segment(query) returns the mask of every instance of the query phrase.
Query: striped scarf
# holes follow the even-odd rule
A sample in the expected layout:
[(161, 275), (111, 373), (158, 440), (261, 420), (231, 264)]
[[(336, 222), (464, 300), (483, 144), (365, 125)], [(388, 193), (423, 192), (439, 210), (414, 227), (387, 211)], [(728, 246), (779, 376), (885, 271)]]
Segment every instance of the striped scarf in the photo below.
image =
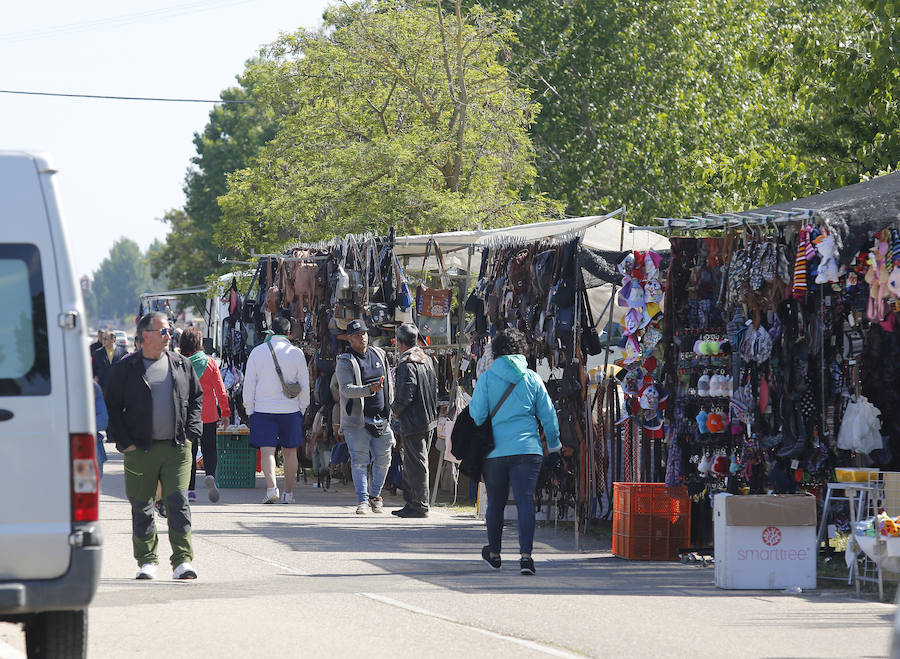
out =
[(803, 229), (799, 232), (797, 253), (794, 270), (792, 292), (792, 297), (797, 300), (804, 300), (807, 292), (807, 269), (808, 249), (812, 247), (808, 238), (807, 229)]

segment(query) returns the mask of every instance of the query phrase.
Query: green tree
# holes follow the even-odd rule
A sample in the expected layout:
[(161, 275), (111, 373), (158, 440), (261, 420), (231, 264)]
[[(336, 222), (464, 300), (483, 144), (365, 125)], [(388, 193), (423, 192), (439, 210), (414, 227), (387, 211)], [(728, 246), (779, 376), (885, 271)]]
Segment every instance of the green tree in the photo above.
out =
[(195, 133), (193, 140), (196, 152), (185, 178), (184, 192), (186, 199), (184, 208), (167, 210), (162, 220), (170, 226), (165, 242), (156, 249), (151, 248), (151, 264), (154, 277), (163, 277), (171, 287), (187, 287), (201, 285), (211, 273), (220, 273), (226, 270), (217, 260), (223, 251), (213, 238), (222, 217), (217, 198), (226, 192), (226, 175), (245, 166), (262, 145), (274, 135), (275, 124), (270, 112), (259, 104), (252, 103), (250, 88), (244, 76), (238, 76), (240, 85), (223, 91), (219, 98), (229, 101), (241, 101), (217, 106), (210, 112), (209, 121), (202, 133)]
[(277, 136), (260, 150), (249, 167), (228, 175), (229, 190), (220, 200), (224, 216), (217, 235), (221, 244), (234, 250), (272, 249), (299, 238), (309, 241), (352, 232), (383, 232), (394, 224), (402, 234), (449, 230), (481, 224), (498, 225), (540, 217), (550, 205), (544, 197), (529, 194), (535, 176), (534, 153), (527, 130), (539, 110), (530, 93), (511, 78), (505, 65), (516, 42), (507, 14), (492, 14), (476, 6), (466, 10), (460, 0), (440, 2), (363, 0), (325, 11), (323, 29), (283, 36), (264, 50), (261, 61), (250, 66), (247, 76), (258, 100), (279, 118)]
[(794, 31), (791, 50), (784, 58), (793, 65), (792, 91), (798, 95), (802, 108), (794, 127), (799, 136), (802, 152), (821, 163), (827, 187), (838, 187), (895, 169), (900, 159), (900, 8), (894, 0), (852, 0), (840, 2), (829, 1), (823, 2), (800, 2), (804, 9)]
[(764, 0), (711, 0), (700, 5), (692, 0), (611, 0), (600, 3), (590, 0), (484, 0), (488, 7), (511, 10), (516, 17), (515, 28), (523, 46), (511, 63), (518, 74), (537, 90), (542, 108), (532, 130), (538, 157), (538, 188), (563, 198), (568, 214), (588, 214), (625, 203), (631, 220), (645, 221), (655, 216), (741, 208), (778, 201), (815, 188), (818, 174), (798, 153), (792, 127), (799, 106), (795, 94), (786, 93), (790, 62), (772, 54), (790, 50), (795, 26), (802, 11), (795, 3)]
[(109, 254), (102, 262), (93, 275), (93, 292), (96, 299), (98, 317), (104, 319), (129, 319), (137, 313), (140, 295), (148, 290), (151, 280), (148, 260), (135, 242), (127, 238), (121, 238), (112, 247)]

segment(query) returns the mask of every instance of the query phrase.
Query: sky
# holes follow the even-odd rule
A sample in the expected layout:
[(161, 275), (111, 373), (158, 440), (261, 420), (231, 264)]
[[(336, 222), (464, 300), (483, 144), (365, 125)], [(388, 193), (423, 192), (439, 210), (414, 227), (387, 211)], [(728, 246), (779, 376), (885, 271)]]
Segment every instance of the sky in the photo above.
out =
[[(275, 40), (279, 33), (320, 26), (322, 11), (334, 0), (144, 0), (138, 4), (108, 0), (48, 0), (32, 3), (4, 3), (0, 32), (0, 89), (102, 95), (205, 99), (217, 99), (221, 90), (235, 85), (247, 59), (256, 55), (260, 47)], [(193, 133), (203, 131), (212, 104), (151, 102), (23, 96), (0, 93), (0, 149), (47, 152), (59, 173), (55, 177), (77, 276), (93, 274), (116, 241), (125, 235), (145, 250), (156, 238), (164, 239), (168, 229), (160, 219), (167, 210), (184, 205), (183, 180), (194, 152)]]

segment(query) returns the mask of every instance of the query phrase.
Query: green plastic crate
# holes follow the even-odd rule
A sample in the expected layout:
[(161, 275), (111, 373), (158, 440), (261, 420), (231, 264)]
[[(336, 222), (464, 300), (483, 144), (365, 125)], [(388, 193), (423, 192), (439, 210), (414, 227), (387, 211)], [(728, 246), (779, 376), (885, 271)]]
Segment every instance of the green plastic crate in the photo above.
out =
[(225, 433), (217, 433), (217, 457), (216, 480), (219, 487), (224, 488), (255, 488), (256, 459), (257, 449), (249, 445), (249, 439), (248, 435)]

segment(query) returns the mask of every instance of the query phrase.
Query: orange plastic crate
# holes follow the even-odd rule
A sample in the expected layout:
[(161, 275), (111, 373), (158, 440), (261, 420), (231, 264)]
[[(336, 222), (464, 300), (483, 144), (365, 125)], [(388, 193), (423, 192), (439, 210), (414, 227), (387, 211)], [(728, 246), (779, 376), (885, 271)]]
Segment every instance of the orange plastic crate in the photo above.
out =
[(690, 511), (688, 495), (684, 487), (669, 488), (660, 483), (614, 483), (613, 531), (613, 555), (632, 560), (678, 560), (678, 549), (689, 545), (690, 533)]

